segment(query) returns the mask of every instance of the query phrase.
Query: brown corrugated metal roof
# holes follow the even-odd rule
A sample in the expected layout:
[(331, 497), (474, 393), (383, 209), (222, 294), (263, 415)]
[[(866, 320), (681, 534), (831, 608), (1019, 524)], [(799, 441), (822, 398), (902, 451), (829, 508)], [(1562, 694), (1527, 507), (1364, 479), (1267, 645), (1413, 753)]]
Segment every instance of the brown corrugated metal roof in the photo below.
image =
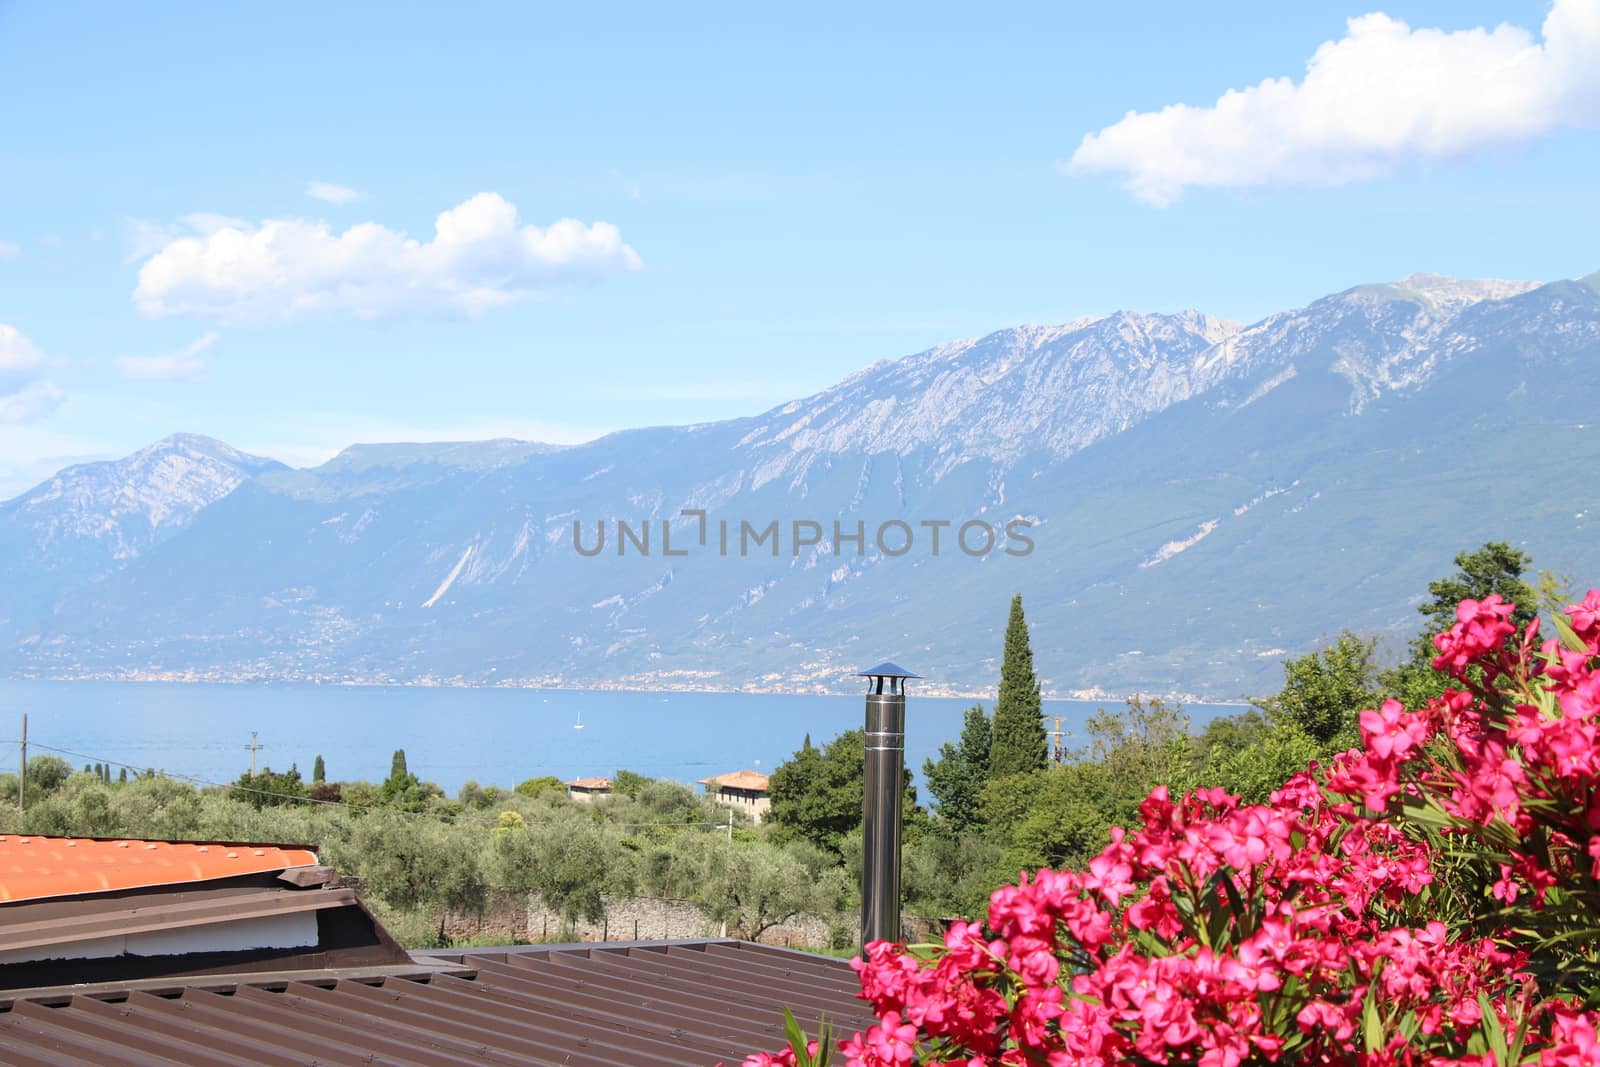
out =
[(195, 982), (165, 996), (139, 989), (88, 986), (64, 1001), (62, 991), (19, 993), (0, 1017), (0, 1059), (23, 1067), (168, 1063), (185, 1065), (392, 1064), (407, 1067), (467, 1064), (565, 1065), (569, 1067), (737, 1063), (747, 1052), (780, 1047), (785, 1006), (813, 1033), (820, 1015), (851, 1031), (870, 1018), (851, 970), (841, 961), (742, 942), (701, 941), (531, 947), (438, 954), (460, 970), (359, 977), (243, 976), (234, 987)]

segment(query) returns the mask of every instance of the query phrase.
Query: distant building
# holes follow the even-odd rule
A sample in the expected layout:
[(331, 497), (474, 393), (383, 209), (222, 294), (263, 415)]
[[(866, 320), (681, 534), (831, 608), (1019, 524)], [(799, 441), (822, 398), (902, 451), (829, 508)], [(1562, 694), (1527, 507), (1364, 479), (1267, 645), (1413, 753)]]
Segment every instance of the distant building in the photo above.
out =
[(579, 778), (565, 784), (569, 798), (576, 802), (588, 803), (597, 798), (610, 796), (612, 782), (608, 778), (598, 777), (596, 778)]
[(760, 823), (771, 806), (768, 776), (749, 770), (741, 770), (734, 772), (699, 780), (699, 784), (705, 787), (707, 795), (713, 797), (716, 803), (750, 815), (754, 822)]

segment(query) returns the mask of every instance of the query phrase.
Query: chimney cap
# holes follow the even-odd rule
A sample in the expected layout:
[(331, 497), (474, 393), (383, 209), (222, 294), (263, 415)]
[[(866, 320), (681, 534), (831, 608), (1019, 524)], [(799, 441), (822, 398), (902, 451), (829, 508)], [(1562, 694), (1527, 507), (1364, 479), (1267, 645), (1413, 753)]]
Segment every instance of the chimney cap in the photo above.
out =
[(908, 671), (892, 662), (886, 661), (878, 665), (858, 672), (855, 676), (864, 677), (891, 678), (909, 678), (920, 679), (921, 676)]

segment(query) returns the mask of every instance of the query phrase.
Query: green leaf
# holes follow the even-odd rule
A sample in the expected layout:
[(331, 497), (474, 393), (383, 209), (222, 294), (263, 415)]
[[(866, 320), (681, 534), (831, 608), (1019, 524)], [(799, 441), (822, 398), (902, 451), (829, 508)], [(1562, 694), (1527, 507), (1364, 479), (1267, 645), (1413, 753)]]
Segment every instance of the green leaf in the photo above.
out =
[(1562, 643), (1569, 651), (1587, 652), (1587, 646), (1575, 632), (1565, 614), (1560, 612), (1553, 612), (1551, 617)]
[(806, 1043), (806, 1039), (803, 1031), (789, 1008), (784, 1007), (783, 1011), (784, 1019), (784, 1032), (786, 1037), (793, 1045), (797, 1043), (802, 1051)]
[(1486, 1035), (1489, 1049), (1494, 1055), (1495, 1062), (1499, 1064), (1509, 1063), (1506, 1036), (1498, 1018), (1486, 993), (1480, 991), (1476, 997), (1482, 1017), (1481, 1026)]
[(1363, 1005), (1363, 1036), (1366, 1053), (1374, 1053), (1380, 1051), (1384, 1045), (1384, 1030), (1383, 1021), (1374, 996), (1375, 985), (1369, 989)]

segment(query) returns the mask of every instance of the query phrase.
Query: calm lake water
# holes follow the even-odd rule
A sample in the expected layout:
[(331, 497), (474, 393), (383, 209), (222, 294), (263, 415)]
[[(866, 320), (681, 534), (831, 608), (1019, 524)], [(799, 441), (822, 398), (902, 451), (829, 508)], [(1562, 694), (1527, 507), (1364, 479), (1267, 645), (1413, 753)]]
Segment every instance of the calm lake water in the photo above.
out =
[[(330, 780), (385, 778), (394, 748), (405, 748), (410, 771), (454, 793), (468, 779), (506, 787), (533, 776), (604, 776), (621, 769), (688, 782), (745, 767), (767, 773), (797, 750), (807, 732), (819, 744), (863, 722), (863, 699), (858, 696), (821, 696), (449, 688), (0, 681), (0, 742), (0, 770), (16, 770), (21, 712), (29, 714), (30, 757), (50, 746), (75, 753), (64, 757), (75, 766), (104, 761), (157, 769), (210, 782), (229, 782), (249, 767), (250, 731), (259, 734), (258, 765), (282, 769), (295, 762), (308, 780), (315, 755), (323, 755)], [(908, 697), (907, 763), (915, 772), (947, 740), (956, 738), (968, 699), (917, 697)], [(1046, 714), (1063, 716), (1063, 730), (1081, 736), (1081, 726), (1104, 702), (1046, 701)], [(1188, 710), (1196, 725), (1239, 709), (1233, 705), (1189, 705)]]

